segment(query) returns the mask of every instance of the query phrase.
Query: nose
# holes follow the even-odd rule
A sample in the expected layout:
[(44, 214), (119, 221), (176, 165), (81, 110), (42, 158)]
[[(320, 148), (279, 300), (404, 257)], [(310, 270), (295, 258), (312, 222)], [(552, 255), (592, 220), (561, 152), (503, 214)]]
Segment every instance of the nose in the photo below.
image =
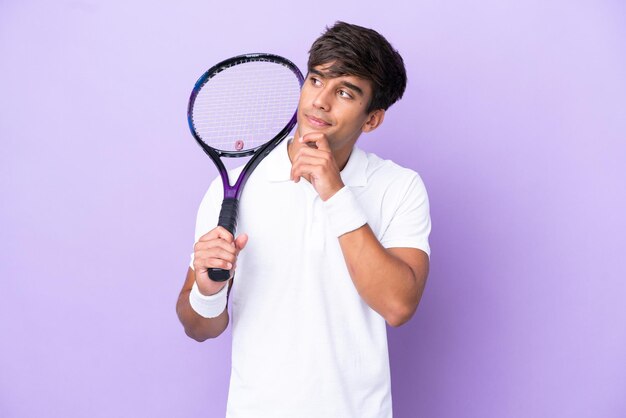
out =
[(329, 94), (332, 91), (325, 86), (325, 87), (319, 89), (316, 96), (314, 97), (313, 104), (314, 107), (321, 110), (326, 111), (330, 110), (331, 102)]

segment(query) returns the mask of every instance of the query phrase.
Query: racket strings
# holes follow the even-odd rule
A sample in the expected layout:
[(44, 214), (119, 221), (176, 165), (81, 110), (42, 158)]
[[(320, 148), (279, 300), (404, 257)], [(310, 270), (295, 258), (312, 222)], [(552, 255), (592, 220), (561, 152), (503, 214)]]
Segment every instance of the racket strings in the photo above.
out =
[(285, 126), (293, 115), (299, 99), (300, 85), (298, 80), (290, 69), (280, 64), (269, 62), (247, 62), (242, 64), (232, 66), (216, 74), (200, 89), (193, 105), (192, 118), (194, 127), (201, 140), (213, 148), (224, 151), (243, 151), (255, 148), (274, 138)]

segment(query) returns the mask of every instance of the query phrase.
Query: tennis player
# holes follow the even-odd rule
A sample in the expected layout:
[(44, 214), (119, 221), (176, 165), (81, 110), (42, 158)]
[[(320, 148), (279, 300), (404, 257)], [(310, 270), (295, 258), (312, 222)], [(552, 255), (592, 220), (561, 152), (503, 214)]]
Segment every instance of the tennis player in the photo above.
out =
[[(210, 186), (198, 209), (194, 250), (188, 273), (177, 303), (177, 312), (187, 335), (198, 341), (218, 337), (229, 324), (228, 302), (232, 312), (232, 366), (227, 407), (228, 418), (388, 418), (393, 415), (386, 324), (396, 328), (411, 319), (421, 298), (429, 269), (429, 234), (431, 229), (428, 196), (418, 173), (355, 147), (361, 134), (379, 128), (389, 107), (403, 96), (407, 80), (402, 58), (383, 36), (373, 30), (339, 21), (314, 42), (309, 52), (308, 71), (299, 102), (295, 135), (272, 151), (251, 176), (241, 197), (238, 228), (242, 233), (235, 237), (221, 227), (215, 228), (223, 193), (219, 176)], [(231, 280), (216, 283), (208, 278), (207, 269), (213, 267), (231, 270)]]

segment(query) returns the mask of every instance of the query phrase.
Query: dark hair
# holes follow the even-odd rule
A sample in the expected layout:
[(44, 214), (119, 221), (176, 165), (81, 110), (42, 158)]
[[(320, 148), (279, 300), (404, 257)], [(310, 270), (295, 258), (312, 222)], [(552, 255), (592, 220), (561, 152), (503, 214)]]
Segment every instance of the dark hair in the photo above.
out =
[(350, 75), (359, 77), (370, 81), (372, 86), (372, 98), (366, 112), (378, 109), (387, 109), (402, 97), (407, 83), (406, 73), (402, 57), (382, 35), (371, 29), (339, 21), (330, 28), (327, 27), (325, 32), (313, 43), (309, 51), (309, 57), (307, 66), (309, 72), (316, 66), (327, 64), (332, 64), (325, 72), (331, 77)]

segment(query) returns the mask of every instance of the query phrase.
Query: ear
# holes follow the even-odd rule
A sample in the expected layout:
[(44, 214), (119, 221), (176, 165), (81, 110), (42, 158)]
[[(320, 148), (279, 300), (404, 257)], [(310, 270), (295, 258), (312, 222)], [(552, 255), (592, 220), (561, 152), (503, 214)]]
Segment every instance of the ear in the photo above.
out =
[(385, 109), (378, 109), (371, 112), (370, 113), (362, 128), (362, 132), (370, 132), (374, 130), (381, 125), (384, 119), (385, 113)]

